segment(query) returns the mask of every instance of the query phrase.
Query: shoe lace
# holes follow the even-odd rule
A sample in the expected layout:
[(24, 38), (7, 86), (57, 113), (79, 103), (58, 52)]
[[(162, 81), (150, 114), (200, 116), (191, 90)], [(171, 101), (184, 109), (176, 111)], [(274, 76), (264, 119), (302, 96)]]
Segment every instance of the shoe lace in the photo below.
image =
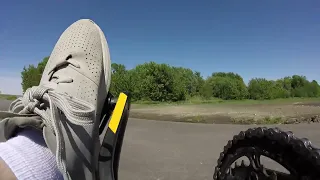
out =
[[(61, 131), (61, 126), (60, 122), (61, 112), (64, 114), (68, 122), (77, 125), (85, 126), (93, 123), (95, 118), (95, 109), (93, 105), (83, 100), (60, 93), (54, 91), (50, 86), (51, 84), (35, 86), (27, 89), (23, 96), (19, 98), (12, 102), (9, 108), (9, 111), (21, 114), (36, 114), (40, 116), (46, 126), (51, 129), (54, 134), (56, 138), (56, 152), (55, 152), (57, 164), (58, 167), (65, 179), (72, 179), (66, 169), (66, 163), (62, 156), (62, 152), (65, 148)], [(81, 68), (76, 62), (70, 61), (70, 55), (65, 60), (58, 62), (49, 72), (49, 74), (52, 73), (52, 78), (55, 80), (49, 83), (69, 83), (73, 82), (73, 78), (62, 78), (53, 74), (64, 65), (70, 64), (76, 67)], [(46, 108), (48, 104), (50, 108)]]

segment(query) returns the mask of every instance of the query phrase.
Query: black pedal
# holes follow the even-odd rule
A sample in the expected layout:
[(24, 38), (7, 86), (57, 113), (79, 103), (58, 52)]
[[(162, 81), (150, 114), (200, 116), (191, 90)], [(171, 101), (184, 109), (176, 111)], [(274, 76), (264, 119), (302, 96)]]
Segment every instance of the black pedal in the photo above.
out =
[(118, 172), (120, 157), (123, 141), (124, 136), (129, 115), (130, 107), (130, 97), (129, 93), (120, 93), (119, 97), (116, 103), (115, 102), (111, 95), (108, 98), (108, 105), (105, 106), (109, 108), (105, 112), (104, 118), (101, 121), (99, 130), (100, 132), (100, 139), (101, 145), (99, 159), (99, 180), (118, 180)]

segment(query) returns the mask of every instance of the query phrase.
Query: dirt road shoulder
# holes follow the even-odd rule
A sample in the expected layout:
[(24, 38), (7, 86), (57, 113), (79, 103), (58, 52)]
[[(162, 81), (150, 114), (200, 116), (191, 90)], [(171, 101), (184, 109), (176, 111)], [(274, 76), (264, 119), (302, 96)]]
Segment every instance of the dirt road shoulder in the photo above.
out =
[(311, 102), (313, 103), (299, 103), (277, 104), (218, 104), (188, 105), (133, 105), (130, 116), (133, 118), (146, 119), (151, 119), (165, 121), (175, 121), (180, 122), (220, 124), (292, 124), (304, 122), (312, 123), (313, 122), (320, 122), (320, 103)]

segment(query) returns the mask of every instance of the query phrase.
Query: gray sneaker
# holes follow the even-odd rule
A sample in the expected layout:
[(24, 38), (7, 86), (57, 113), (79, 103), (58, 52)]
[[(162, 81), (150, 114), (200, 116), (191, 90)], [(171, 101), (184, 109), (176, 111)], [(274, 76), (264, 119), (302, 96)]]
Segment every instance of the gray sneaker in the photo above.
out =
[[(54, 48), (46, 66), (39, 86), (29, 88), (25, 93), (23, 97), (18, 99), (12, 103), (10, 109), (11, 113), (5, 115), (12, 116), (11, 120), (17, 124), (26, 113), (31, 117), (25, 118), (27, 121), (20, 122), (20, 126), (29, 125), (43, 129), (44, 138), (48, 146), (56, 156), (57, 164), (65, 179), (86, 180), (96, 179), (98, 171), (98, 159), (100, 147), (99, 134), (99, 120), (102, 109), (109, 90), (111, 75), (110, 67), (111, 69), (110, 57), (107, 42), (103, 32), (92, 20), (86, 19), (82, 19), (74, 23), (64, 31)], [(32, 113), (39, 116), (39, 118), (32, 118)], [(5, 133), (7, 139), (11, 134)], [(10, 121), (9, 117), (6, 121)]]

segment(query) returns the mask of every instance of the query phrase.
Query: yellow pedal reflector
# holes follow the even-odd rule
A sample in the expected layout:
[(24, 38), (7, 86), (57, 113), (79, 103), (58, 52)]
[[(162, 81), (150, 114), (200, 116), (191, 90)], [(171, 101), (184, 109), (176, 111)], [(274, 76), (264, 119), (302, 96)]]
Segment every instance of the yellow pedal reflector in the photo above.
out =
[(116, 104), (114, 111), (113, 111), (111, 119), (109, 123), (109, 128), (114, 132), (112, 133), (116, 133), (119, 125), (126, 102), (127, 98), (127, 95), (123, 93), (120, 93), (119, 97)]

